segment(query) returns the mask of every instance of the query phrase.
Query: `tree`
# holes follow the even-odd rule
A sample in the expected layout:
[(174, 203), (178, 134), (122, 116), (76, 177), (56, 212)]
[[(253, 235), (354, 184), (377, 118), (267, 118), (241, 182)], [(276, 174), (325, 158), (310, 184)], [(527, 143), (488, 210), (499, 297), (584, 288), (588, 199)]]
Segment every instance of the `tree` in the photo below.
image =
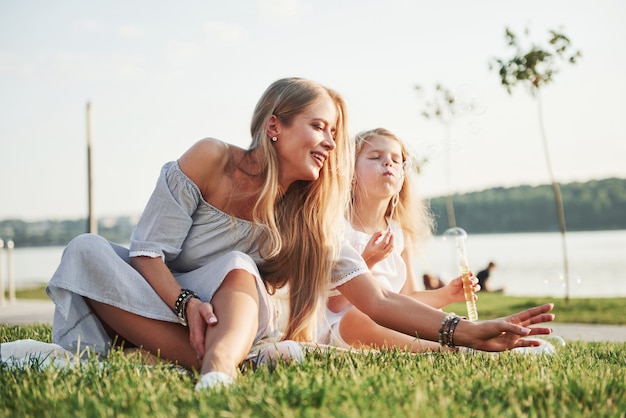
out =
[[(564, 270), (564, 275), (566, 290), (565, 300), (569, 303), (569, 267), (566, 243), (566, 229), (565, 214), (559, 185), (556, 180), (552, 169), (544, 123), (542, 104), (540, 93), (541, 88), (553, 81), (554, 77), (558, 72), (557, 62), (563, 62), (571, 64), (575, 64), (582, 55), (580, 51), (572, 51), (571, 42), (569, 38), (559, 31), (550, 30), (547, 46), (543, 47), (532, 44), (526, 51), (522, 48), (516, 35), (507, 27), (505, 31), (505, 36), (508, 46), (515, 50), (513, 57), (508, 59), (494, 58), (489, 64), (489, 69), (498, 68), (501, 83), (506, 89), (508, 93), (512, 95), (512, 89), (519, 84), (526, 86), (532, 97), (536, 100), (538, 108), (539, 126), (543, 144), (545, 158), (557, 208), (557, 213), (562, 239)], [(524, 34), (529, 38), (529, 31), (527, 27)]]
[[(426, 110), (422, 111), (422, 116), (428, 119), (435, 118), (444, 126), (445, 135), (444, 140), (445, 167), (446, 185), (448, 189), (446, 197), (446, 204), (448, 223), (450, 227), (456, 227), (456, 220), (453, 202), (453, 194), (451, 184), (451, 168), (450, 153), (451, 131), (451, 125), (454, 118), (458, 112), (455, 97), (451, 92), (440, 84), (436, 84), (434, 98), (430, 101), (426, 101)], [(420, 94), (422, 91), (422, 87), (416, 84), (415, 88)]]
[[(479, 107), (475, 101), (455, 94), (438, 82), (435, 86), (434, 97), (430, 100), (425, 100), (425, 110), (420, 114), (427, 119), (435, 119), (443, 125), (444, 129), (444, 165), (446, 184), (448, 189), (446, 197), (446, 211), (448, 220), (448, 224), (450, 228), (456, 227), (456, 218), (453, 201), (453, 195), (451, 183), (451, 157), (450, 152), (452, 136), (452, 125), (455, 120), (467, 113), (475, 111)], [(421, 97), (423, 90), (420, 85), (416, 85), (415, 89)]]

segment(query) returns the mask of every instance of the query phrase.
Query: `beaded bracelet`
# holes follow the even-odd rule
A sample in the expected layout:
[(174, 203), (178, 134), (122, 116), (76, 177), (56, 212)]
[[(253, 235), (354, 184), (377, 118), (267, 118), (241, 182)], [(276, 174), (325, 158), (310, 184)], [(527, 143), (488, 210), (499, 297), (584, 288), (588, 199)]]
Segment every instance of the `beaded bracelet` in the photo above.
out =
[(453, 313), (448, 313), (441, 322), (441, 326), (439, 330), (439, 344), (442, 346), (446, 346), (451, 348), (455, 348), (454, 337), (454, 333), (456, 328), (458, 324), (462, 318)]
[(439, 339), (439, 344), (442, 346), (447, 346), (448, 340), (446, 331), (446, 327), (449, 322), (452, 318), (456, 316), (455, 313), (452, 312), (447, 314), (446, 315), (442, 321), (441, 324), (438, 335)]
[(184, 326), (188, 326), (186, 312), (188, 303), (191, 298), (199, 298), (194, 292), (188, 289), (182, 289), (176, 301), (174, 306), (174, 310), (178, 317), (180, 323)]
[(454, 334), (456, 327), (460, 321), (460, 317), (457, 316), (452, 319), (448, 334), (448, 346), (451, 348), (455, 348), (454, 339)]

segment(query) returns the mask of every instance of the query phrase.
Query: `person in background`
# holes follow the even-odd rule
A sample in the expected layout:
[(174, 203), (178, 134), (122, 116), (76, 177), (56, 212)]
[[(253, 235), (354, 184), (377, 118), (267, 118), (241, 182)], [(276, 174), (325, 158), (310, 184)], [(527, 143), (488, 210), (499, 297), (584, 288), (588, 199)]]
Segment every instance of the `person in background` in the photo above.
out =
[(486, 268), (478, 272), (476, 276), (479, 284), (484, 291), (489, 292), (502, 292), (504, 289), (492, 289), (487, 283), (493, 270), (495, 269), (496, 265), (494, 262), (489, 262)]
[(423, 274), (423, 282), (425, 290), (433, 290), (441, 288), (445, 286), (445, 284), (440, 278), (435, 276), (431, 274), (425, 273), (427, 274)]

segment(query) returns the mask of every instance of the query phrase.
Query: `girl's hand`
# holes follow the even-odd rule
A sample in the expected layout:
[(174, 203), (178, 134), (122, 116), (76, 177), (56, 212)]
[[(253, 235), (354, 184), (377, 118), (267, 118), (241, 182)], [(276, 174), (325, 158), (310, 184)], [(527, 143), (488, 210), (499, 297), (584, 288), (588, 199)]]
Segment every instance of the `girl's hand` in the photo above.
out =
[(371, 268), (377, 263), (386, 258), (394, 249), (393, 240), (393, 233), (389, 230), (385, 231), (381, 231), (374, 233), (363, 251), (362, 256), (369, 268)]
[[(450, 302), (448, 303), (461, 302), (465, 301), (464, 291), (462, 278), (463, 277), (459, 276), (448, 283), (440, 290), (446, 293), (446, 297)], [(475, 293), (480, 291), (482, 289), (478, 283), (478, 279), (470, 271), (470, 278), (472, 285), (472, 289), (474, 293), (474, 302), (479, 298)]]
[[(459, 332), (462, 323), (463, 329), (462, 335), (454, 334), (460, 338), (458, 344), (485, 351), (504, 351), (519, 347), (540, 346), (540, 341), (522, 338), (533, 335), (548, 335), (553, 331), (546, 327), (529, 327), (531, 325), (548, 322), (554, 320), (554, 315), (548, 313), (553, 309), (554, 305), (550, 303), (536, 307), (502, 318), (474, 323), (467, 321), (462, 321), (457, 328)], [(461, 339), (468, 339), (467, 344), (461, 343)]]
[(197, 354), (199, 359), (202, 359), (205, 353), (205, 339), (207, 328), (214, 325), (218, 322), (213, 310), (212, 305), (208, 302), (203, 302), (196, 298), (193, 298), (189, 300), (187, 307), (187, 316), (190, 335), (190, 342)]

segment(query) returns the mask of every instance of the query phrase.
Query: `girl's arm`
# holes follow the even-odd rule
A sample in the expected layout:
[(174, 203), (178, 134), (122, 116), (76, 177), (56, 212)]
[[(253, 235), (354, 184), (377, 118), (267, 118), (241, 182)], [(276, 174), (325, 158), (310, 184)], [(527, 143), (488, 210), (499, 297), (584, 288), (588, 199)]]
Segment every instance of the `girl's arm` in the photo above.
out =
[[(404, 247), (402, 257), (406, 265), (406, 281), (400, 293), (410, 297), (435, 308), (439, 309), (455, 302), (461, 302), (465, 301), (462, 281), (460, 277), (456, 278), (452, 280), (442, 288), (433, 290), (423, 290), (419, 288), (416, 279), (412, 261), (413, 249), (412, 241), (407, 233), (405, 234)], [(479, 291), (478, 281), (476, 278), (472, 277), (475, 292)]]
[[(415, 272), (413, 266), (412, 257), (414, 254), (412, 240), (409, 235), (405, 233), (404, 236), (404, 248), (401, 256), (406, 266), (406, 281), (399, 293), (410, 296), (417, 293), (422, 293), (415, 276)], [(434, 307), (442, 307), (434, 304), (437, 301), (432, 298), (434, 300), (428, 300), (429, 298), (423, 299), (425, 300), (417, 299)]]
[[(439, 341), (439, 330), (447, 314), (407, 296), (383, 289), (369, 273), (356, 277), (337, 288), (353, 305), (366, 314), (379, 325), (390, 328), (408, 335), (433, 341)], [(539, 345), (538, 341), (523, 339), (524, 336), (550, 334), (551, 329), (543, 327), (528, 328), (529, 325), (552, 321), (555, 316), (547, 313), (553, 309), (553, 304), (546, 304), (506, 317), (488, 321), (476, 322), (461, 320), (455, 330), (454, 341), (457, 346), (464, 346), (487, 351), (502, 351), (518, 347)]]

